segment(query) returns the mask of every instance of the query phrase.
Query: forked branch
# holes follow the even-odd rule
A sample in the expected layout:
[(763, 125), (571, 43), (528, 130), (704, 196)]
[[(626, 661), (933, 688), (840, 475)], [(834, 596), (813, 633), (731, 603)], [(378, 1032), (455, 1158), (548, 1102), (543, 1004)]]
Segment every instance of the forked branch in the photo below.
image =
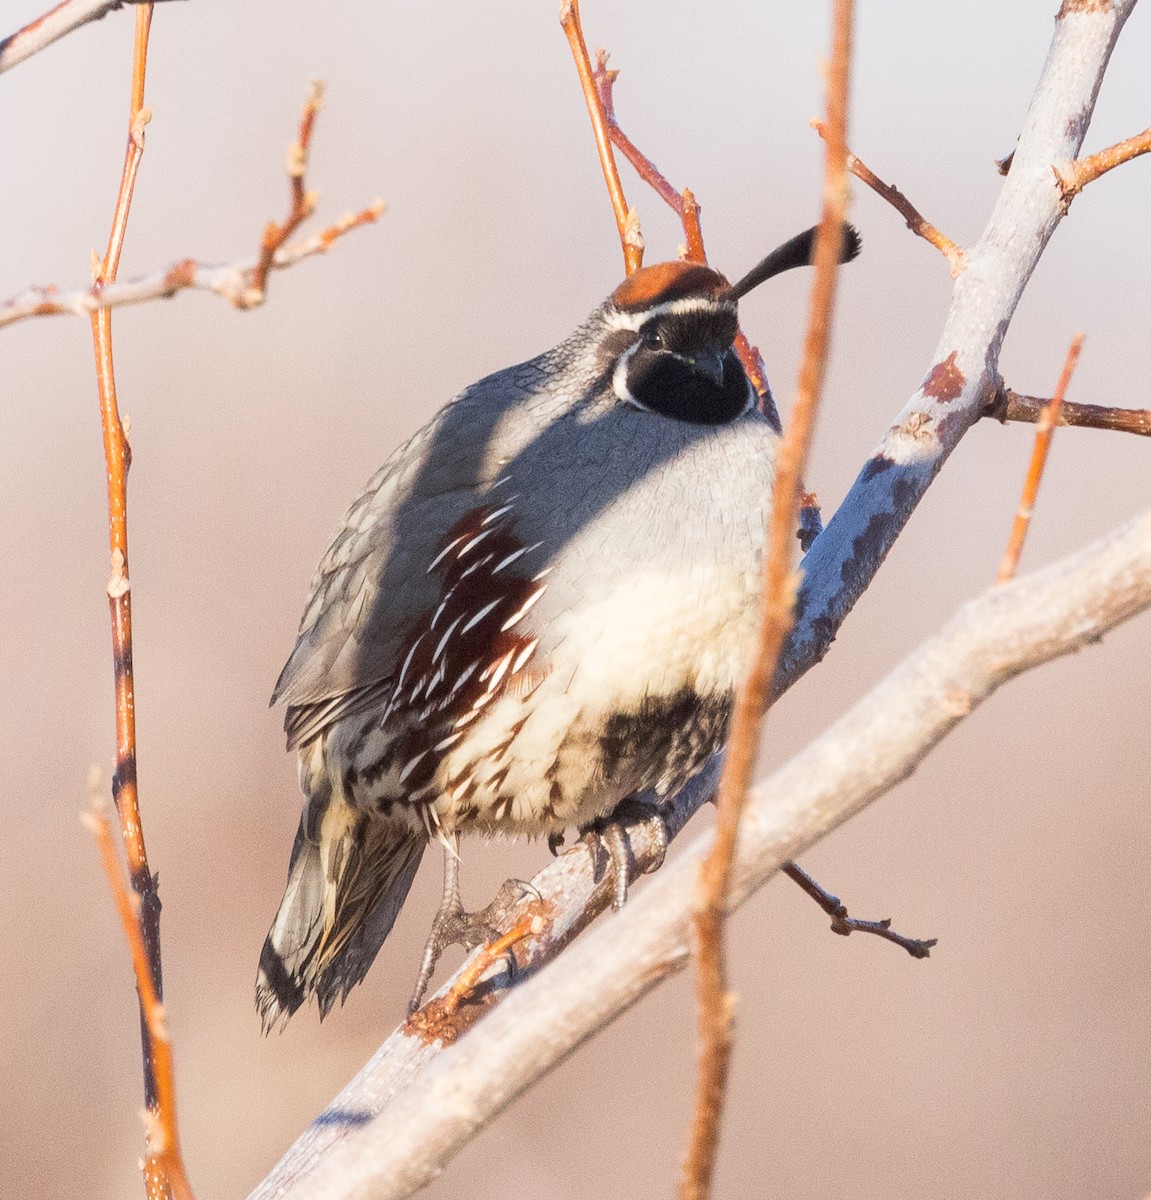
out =
[(288, 150), (288, 171), (291, 196), (289, 212), (283, 224), (269, 222), (262, 237), (260, 251), (256, 257), (227, 264), (205, 264), (188, 257), (154, 274), (122, 282), (110, 279), (90, 287), (63, 292), (52, 286), (32, 287), (0, 305), (0, 328), (31, 317), (70, 314), (89, 315), (95, 311), (171, 297), (184, 290), (204, 290), (222, 296), (238, 309), (250, 309), (265, 302), (269, 272), (284, 269), (312, 256), (324, 254), (346, 233), (375, 222), (386, 209), (380, 198), (358, 212), (346, 214), (329, 227), (293, 242), (287, 241), (314, 209), (317, 197), (304, 186), (307, 154), (321, 93), (318, 84), (314, 84), (302, 114), (298, 139)]

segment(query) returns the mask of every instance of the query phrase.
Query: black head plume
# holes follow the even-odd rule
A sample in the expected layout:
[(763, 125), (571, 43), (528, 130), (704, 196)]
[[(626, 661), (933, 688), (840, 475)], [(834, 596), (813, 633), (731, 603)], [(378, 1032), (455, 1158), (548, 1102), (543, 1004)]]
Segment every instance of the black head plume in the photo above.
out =
[[(739, 281), (727, 289), (724, 298), (737, 301), (767, 279), (791, 269), (812, 264), (816, 237), (819, 227), (815, 226), (797, 235), (773, 251)], [(853, 225), (845, 224), (843, 230), (843, 242), (839, 259), (841, 263), (850, 262), (858, 256), (861, 248), (861, 237)]]

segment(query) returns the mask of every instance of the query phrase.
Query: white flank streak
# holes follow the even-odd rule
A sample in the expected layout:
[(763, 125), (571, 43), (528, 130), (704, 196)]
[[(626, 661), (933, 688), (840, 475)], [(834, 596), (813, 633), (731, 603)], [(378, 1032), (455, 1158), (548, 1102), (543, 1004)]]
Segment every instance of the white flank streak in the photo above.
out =
[(508, 670), (515, 653), (513, 650), (504, 655), (499, 661), (493, 669), (491, 678), (488, 684), (488, 692), (494, 692)]
[(511, 668), (513, 672), (518, 672), (528, 660), (534, 652), (540, 640), (538, 637), (530, 640), (519, 652), (512, 664)]
[(460, 691), (470, 678), (473, 676), (480, 665), (480, 660), (476, 660), (457, 677), (452, 689), (453, 693)]
[(400, 674), (395, 686), (396, 692), (399, 692), (403, 685), (405, 677), (417, 647), (422, 640), (423, 634), (420, 634), (412, 645), (403, 663)]
[(454, 620), (445, 632), (437, 645), (432, 657), (432, 663), (434, 664), (438, 662), (443, 653), (447, 643), (455, 630), (462, 620), (464, 614), (462, 614)]
[(487, 616), (501, 601), (503, 597), (498, 597), (497, 599), (490, 602), (475, 614), (461, 630), (461, 634), (466, 633)]
[(445, 594), (434, 614), (429, 626), (429, 630), (434, 630), (439, 619), (442, 615), (445, 608), (452, 596), (454, 591), (454, 585)]
[[(436, 687), (444, 680), (446, 673), (446, 662), (441, 662), (437, 671), (433, 673), (424, 691), (424, 696), (425, 700), (430, 698)], [(413, 701), (417, 698), (413, 692)]]
[(508, 498), (509, 502), (484, 517), (481, 522), (481, 526), (485, 527), (490, 525), (512, 510), (513, 503), (518, 497), (514, 495)]
[(546, 585), (541, 585), (528, 597), (520, 608), (507, 619), (501, 627), (501, 633), (509, 630), (524, 617), (539, 600), (546, 590)]
[(461, 581), (490, 562), (494, 558), (494, 553), (488, 553), (464, 570), (459, 577)]
[(441, 752), (449, 748), (464, 736), (463, 732), (459, 731), (448, 735), (433, 746), (434, 752)]
[(554, 564), (541, 569), (542, 570), (532, 577), (533, 583), (543, 579), (551, 573), (555, 569)]
[(398, 782), (402, 784), (408, 777), (421, 760), (425, 758), (429, 752), (428, 750), (421, 751), (408, 762), (399, 775)]
[(461, 559), (483, 541), (494, 533), (494, 529), (489, 528), (483, 530), (460, 547), (456, 554), (457, 559)]
[(453, 728), (459, 730), (463, 728), (474, 720), (479, 715), (478, 709), (474, 706), (453, 722)]
[(450, 797), (453, 802), (458, 802), (474, 784), (474, 776), (470, 775), (454, 788), (450, 793)]
[(427, 568), (425, 573), (429, 574), (438, 567), (443, 560), (462, 539), (464, 535), (460, 535), (448, 544), (436, 555)]
[(492, 570), (493, 575), (497, 574), (504, 569), (516, 561), (527, 552), (528, 547), (522, 547), (514, 551), (499, 562)]

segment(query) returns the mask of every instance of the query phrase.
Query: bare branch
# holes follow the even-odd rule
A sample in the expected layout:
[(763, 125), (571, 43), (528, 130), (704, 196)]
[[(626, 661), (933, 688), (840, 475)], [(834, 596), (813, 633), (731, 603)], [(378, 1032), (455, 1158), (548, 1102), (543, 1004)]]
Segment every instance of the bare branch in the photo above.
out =
[(710, 1195), (730, 1062), (734, 1000), (727, 992), (723, 935), (729, 879), (742, 815), (757, 756), (760, 729), (784, 640), (792, 625), (795, 585), (792, 569), (794, 534), (799, 518), (803, 474), (809, 452), (825, 374), (847, 202), (846, 121), (853, 20), (853, 0), (834, 0), (832, 49), (827, 85), (828, 132), (821, 220), (814, 253), (815, 271), (803, 357), (790, 424), (779, 446), (768, 529), (763, 588), (757, 643), (748, 675), (739, 690), (731, 720), (724, 767), (718, 788), (715, 841), (702, 867), (694, 929), (698, 971), (697, 988), (699, 1055), (697, 1091), (688, 1147), (678, 1188), (681, 1200), (705, 1200)]
[(149, 952), (142, 933), (139, 896), (129, 889), (119, 865), (106, 805), (99, 791), (97, 778), (93, 783), (93, 804), (82, 819), (94, 835), (120, 920), (128, 941), (143, 1020), (147, 1028), (154, 1068), (157, 1100), (153, 1111), (149, 1111), (148, 1142), (150, 1155), (157, 1160), (161, 1175), (159, 1182), (168, 1186), (175, 1200), (194, 1200), (183, 1160), (178, 1131), (172, 1047), (162, 1002), (154, 984)]
[(1151, 151), (1151, 126), (1140, 133), (1113, 145), (1095, 154), (1056, 166), (1054, 170), (1061, 187), (1065, 204), (1069, 204), (1074, 197), (1088, 184), (1114, 168), (1134, 158)]
[[(623, 910), (581, 939), (545, 972), (535, 972), (484, 1017), (481, 1036), (463, 1037), (445, 1049), (399, 1030), (317, 1119), (288, 1155), (252, 1195), (251, 1200), (332, 1200), (367, 1195), (383, 1200), (409, 1196), (440, 1173), (459, 1150), (550, 1068), (687, 962), (698, 871), (712, 839), (704, 834), (648, 883)], [(729, 896), (732, 909), (742, 903), (783, 865), (908, 776), (928, 752), (1003, 683), (1031, 668), (1084, 647), (1151, 605), (1151, 512), (1061, 562), (990, 591), (966, 605), (944, 629), (912, 654), (835, 725), (765, 782), (756, 786), (742, 823)], [(582, 848), (555, 861), (533, 881), (544, 891), (550, 874), (571, 858), (588, 863)]]
[(1065, 393), (1068, 387), (1082, 347), (1084, 336), (1080, 332), (1072, 340), (1055, 393), (1039, 420), (1036, 431), (1031, 459), (1012, 529), (998, 575), (998, 582), (1005, 582), (1014, 577), (1029, 528), (1034, 505), (1043, 476), (1056, 422), (1063, 405)]
[(561, 0), (560, 21), (572, 52), (591, 121), (601, 164), (616, 220), (624, 256), (626, 273), (630, 275), (642, 266), (644, 244), (639, 224), (638, 213), (627, 205), (611, 146), (603, 104), (599, 93), (581, 25), (578, 0)]
[(1065, 4), (1008, 173), (982, 238), (968, 253), (968, 267), (955, 282), (952, 302), (932, 364), (921, 385), (885, 435), (840, 506), (803, 560), (797, 620), (775, 680), (776, 693), (782, 692), (823, 656), (851, 608), (870, 582), (923, 495), (968, 428), (981, 417), (998, 388), (998, 355), (1016, 306), (1047, 243), (1066, 210), (1051, 165), (1074, 158), (1085, 135), (1113, 46), (1136, 0), (1112, 0), (1107, 4)]
[(109, 12), (120, 9), (124, 4), (139, 4), (144, 0), (64, 0), (44, 15), (34, 20), (15, 33), (0, 41), (0, 74), (25, 60), (83, 24), (102, 18)]
[[(1055, 421), (1056, 425), (1083, 427), (1131, 433), (1141, 436), (1151, 436), (1151, 410), (1084, 404), (1065, 401)], [(1039, 421), (1049, 405), (1049, 400), (1021, 394), (1001, 385), (985, 415), (1004, 421), (1035, 423)]]
[[(925, 219), (898, 188), (883, 181), (855, 155), (849, 152), (847, 159), (848, 169), (896, 209), (905, 220), (908, 229), (927, 241), (936, 248), (947, 258), (953, 278), (957, 278), (966, 265), (966, 252)], [(824, 122), (816, 120), (811, 124), (821, 138), (827, 138), (827, 130)]]
[[(31, 288), (0, 305), (0, 328), (31, 317), (68, 314), (89, 315), (96, 311), (172, 297), (183, 290), (202, 290), (219, 294), (240, 310), (255, 307), (266, 299), (266, 275), (268, 271), (285, 269), (307, 258), (327, 252), (336, 241), (350, 231), (375, 222), (385, 210), (384, 202), (378, 199), (360, 212), (346, 214), (331, 226), (296, 242), (273, 249), (270, 260), (265, 266), (265, 248), (258, 257), (227, 264), (202, 264), (190, 258), (172, 264), (162, 271), (135, 279), (61, 293), (53, 286)], [(264, 271), (264, 282), (258, 283), (261, 267)]]

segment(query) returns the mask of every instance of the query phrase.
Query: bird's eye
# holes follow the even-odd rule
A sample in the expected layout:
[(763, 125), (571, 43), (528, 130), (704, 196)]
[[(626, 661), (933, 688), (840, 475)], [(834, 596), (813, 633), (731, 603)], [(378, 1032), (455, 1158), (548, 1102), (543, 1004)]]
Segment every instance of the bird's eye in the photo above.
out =
[(646, 347), (653, 349), (664, 349), (664, 340), (662, 335), (656, 330), (649, 330), (644, 332), (643, 337), (643, 342)]

